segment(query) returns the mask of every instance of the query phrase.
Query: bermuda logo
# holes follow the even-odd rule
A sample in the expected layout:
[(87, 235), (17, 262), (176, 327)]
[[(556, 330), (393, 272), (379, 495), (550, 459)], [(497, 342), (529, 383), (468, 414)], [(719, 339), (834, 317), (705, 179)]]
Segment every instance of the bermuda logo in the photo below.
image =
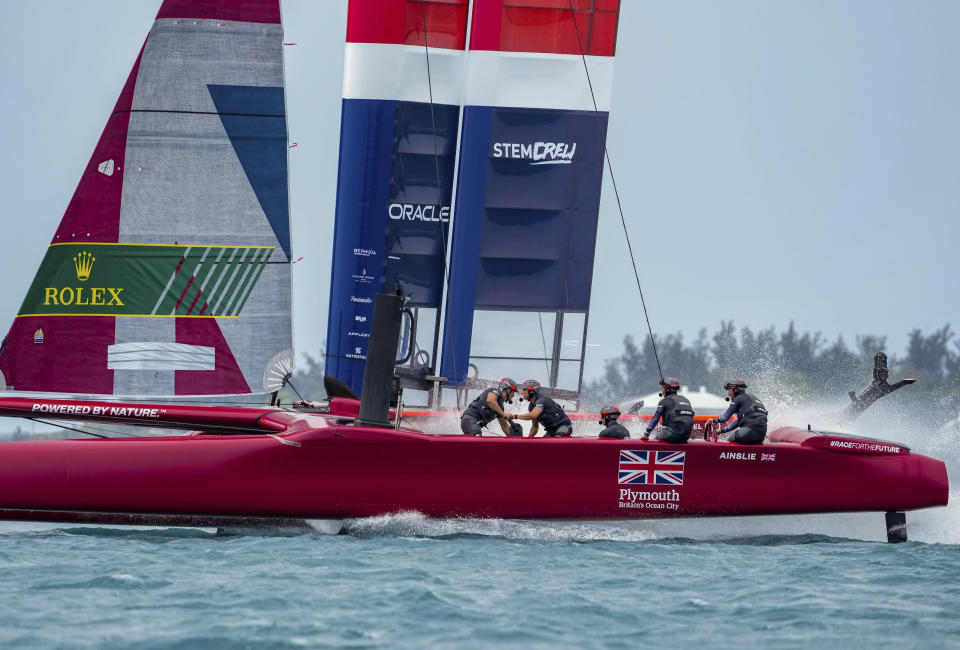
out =
[(529, 160), (531, 166), (571, 164), (575, 155), (577, 143), (555, 142), (543, 142), (539, 141), (531, 144), (509, 143), (493, 143), (493, 158)]
[(73, 258), (77, 279), (80, 281), (86, 281), (89, 277), (96, 258), (86, 251), (83, 251)]

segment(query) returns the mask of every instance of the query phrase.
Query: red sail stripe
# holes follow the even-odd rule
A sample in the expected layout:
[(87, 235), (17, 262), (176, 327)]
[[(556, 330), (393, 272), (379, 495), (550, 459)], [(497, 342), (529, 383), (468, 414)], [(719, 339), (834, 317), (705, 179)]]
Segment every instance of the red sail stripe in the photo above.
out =
[(346, 42), (351, 43), (378, 43), (385, 44), (424, 45), (424, 21), (427, 28), (427, 39), (431, 47), (463, 50), (465, 46), (468, 0), (436, 0), (426, 4), (404, 0), (351, 0), (348, 9)]
[(203, 291), (200, 289), (195, 296), (191, 304), (186, 313), (186, 315), (190, 315)]
[(489, 0), (474, 4), (469, 49), (478, 50), (564, 54), (580, 54), (581, 44), (585, 54), (596, 56), (613, 56), (615, 53), (620, 0), (550, 0)]
[(281, 20), (279, 0), (165, 0), (162, 5), (157, 15), (157, 19), (187, 19), (212, 20), (280, 24)]
[(186, 287), (181, 294), (175, 306), (174, 313), (179, 309), (182, 302), (194, 280), (194, 276), (191, 276), (187, 283)]

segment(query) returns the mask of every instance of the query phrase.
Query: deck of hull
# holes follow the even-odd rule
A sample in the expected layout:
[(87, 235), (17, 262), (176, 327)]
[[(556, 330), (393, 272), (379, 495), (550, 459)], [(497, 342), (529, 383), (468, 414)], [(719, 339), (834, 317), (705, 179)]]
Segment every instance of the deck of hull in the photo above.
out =
[(278, 435), (202, 435), (182, 437), (13, 442), (0, 446), (0, 519), (129, 523), (164, 522), (168, 525), (217, 525), (217, 519), (250, 520), (252, 526), (263, 520), (362, 517), (416, 511), (432, 517), (481, 517), (535, 519), (627, 519), (906, 510), (945, 505), (949, 489), (944, 463), (903, 449), (896, 452), (823, 445), (823, 439), (792, 428), (771, 432), (771, 442), (757, 447), (696, 440), (682, 446), (634, 440), (472, 438), (328, 424), (300, 427)]

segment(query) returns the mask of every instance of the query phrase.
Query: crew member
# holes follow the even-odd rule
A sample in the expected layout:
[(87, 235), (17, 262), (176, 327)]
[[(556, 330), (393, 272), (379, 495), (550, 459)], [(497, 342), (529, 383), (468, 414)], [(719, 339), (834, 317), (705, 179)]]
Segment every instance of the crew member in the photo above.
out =
[(614, 405), (605, 405), (600, 412), (600, 423), (605, 427), (599, 434), (599, 438), (620, 439), (630, 438), (630, 434), (626, 427), (619, 423), (618, 419), (621, 413), (618, 407)]
[(541, 423), (545, 431), (544, 437), (564, 437), (572, 435), (572, 424), (569, 418), (560, 406), (551, 398), (541, 395), (541, 385), (535, 380), (527, 380), (520, 386), (520, 397), (530, 402), (528, 412), (517, 415), (516, 420), (531, 420), (532, 424), (528, 437), (534, 437), (537, 433)]
[(482, 393), (465, 409), (461, 418), (461, 430), (466, 435), (480, 436), (484, 426), (495, 418), (499, 421), (501, 428), (506, 436), (522, 436), (522, 429), (517, 433), (518, 426), (512, 428), (510, 420), (516, 417), (511, 413), (507, 413), (504, 409), (504, 402), (511, 403), (518, 387), (514, 380), (507, 378), (502, 378), (497, 387), (489, 388)]
[(743, 380), (730, 380), (724, 386), (728, 393), (731, 404), (725, 413), (715, 420), (718, 423), (726, 423), (735, 413), (738, 419), (730, 421), (721, 431), (725, 433), (731, 432), (726, 440), (742, 444), (762, 444), (766, 434), (768, 413), (762, 402), (753, 395), (745, 392), (747, 386)]
[(685, 396), (678, 394), (680, 387), (679, 381), (673, 377), (665, 377), (660, 380), (662, 398), (653, 417), (647, 427), (643, 435), (643, 440), (648, 440), (653, 430), (661, 419), (664, 429), (653, 439), (676, 444), (682, 444), (688, 441), (692, 431), (694, 411), (689, 401)]

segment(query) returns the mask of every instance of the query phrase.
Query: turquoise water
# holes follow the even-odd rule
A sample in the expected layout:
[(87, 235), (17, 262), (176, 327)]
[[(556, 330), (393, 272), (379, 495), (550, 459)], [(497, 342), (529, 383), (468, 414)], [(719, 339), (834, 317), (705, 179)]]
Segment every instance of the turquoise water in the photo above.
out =
[(881, 541), (883, 514), (665, 522), (563, 524), (489, 521), (432, 521), (415, 514), (350, 521), (343, 535), (217, 535), (214, 530), (132, 529), (9, 523), (0, 526), (0, 648), (224, 648), (565, 647), (634, 648), (656, 642), (672, 647), (732, 648), (737, 647), (960, 647), (960, 527), (952, 507), (907, 515), (911, 536), (920, 540), (892, 546)]

